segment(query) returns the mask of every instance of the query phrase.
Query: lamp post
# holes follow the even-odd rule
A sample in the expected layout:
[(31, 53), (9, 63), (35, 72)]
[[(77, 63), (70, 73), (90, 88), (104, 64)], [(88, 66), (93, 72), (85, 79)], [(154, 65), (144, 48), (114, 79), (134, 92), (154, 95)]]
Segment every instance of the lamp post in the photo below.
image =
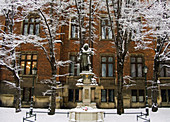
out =
[(148, 98), (147, 85), (147, 73), (148, 69), (147, 66), (144, 66), (144, 70), (143, 68), (145, 75), (145, 93), (146, 101), (145, 105), (146, 111), (146, 116), (150, 115), (149, 114), (148, 102)]
[(37, 73), (37, 68), (35, 66), (32, 70), (33, 78), (32, 86), (31, 97), (30, 110), (30, 115), (34, 114), (33, 113), (33, 102), (34, 88), (34, 82), (35, 76)]

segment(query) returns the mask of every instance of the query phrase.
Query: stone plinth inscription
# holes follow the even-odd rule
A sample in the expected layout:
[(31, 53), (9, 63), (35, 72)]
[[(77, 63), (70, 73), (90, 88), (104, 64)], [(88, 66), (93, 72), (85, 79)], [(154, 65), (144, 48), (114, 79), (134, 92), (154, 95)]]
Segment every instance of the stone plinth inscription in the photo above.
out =
[(85, 89), (85, 99), (89, 99), (89, 89)]

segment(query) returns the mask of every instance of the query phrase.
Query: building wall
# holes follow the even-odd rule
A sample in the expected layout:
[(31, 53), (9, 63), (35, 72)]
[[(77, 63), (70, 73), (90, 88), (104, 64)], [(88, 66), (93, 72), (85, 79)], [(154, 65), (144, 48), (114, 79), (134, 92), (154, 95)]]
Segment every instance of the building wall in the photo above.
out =
[[(93, 96), (98, 108), (116, 108), (117, 102), (117, 83), (116, 66), (117, 62), (116, 53), (116, 49), (112, 43), (111, 44), (112, 40), (101, 40), (100, 33), (100, 21), (97, 21), (97, 27), (96, 33), (99, 37), (94, 40), (93, 48), (95, 49), (95, 54), (93, 57), (92, 67), (96, 77), (97, 77), (98, 86), (96, 88)], [(38, 72), (35, 79), (33, 75), (21, 75), (23, 82), (21, 83), (22, 93), (24, 92), (24, 88), (31, 88), (32, 86), (33, 79), (35, 80), (34, 103), (35, 107), (48, 107), (50, 100), (50, 95), (43, 96), (43, 92), (49, 89), (47, 85), (40, 82), (46, 79), (50, 79), (51, 75), (51, 71), (50, 64), (47, 59), (43, 51), (37, 47), (31, 44), (22, 44), (17, 50), (21, 53), (34, 53), (38, 55), (37, 64)], [(60, 31), (65, 34), (57, 38), (62, 40), (62, 43), (55, 43), (56, 51), (56, 58), (60, 61), (65, 61), (70, 60), (70, 54), (78, 55), (79, 49), (80, 49), (79, 44), (75, 43), (79, 40), (70, 38), (70, 26), (63, 26)], [(130, 64), (130, 56), (143, 56), (143, 62), (148, 68), (147, 79), (152, 81), (153, 77), (153, 60), (155, 55), (154, 51), (149, 49), (145, 50), (134, 50), (135, 45), (133, 41), (129, 47), (129, 51), (125, 59), (124, 70), (124, 76), (131, 76), (130, 69), (131, 71)], [(78, 76), (64, 76), (56, 80), (60, 80), (63, 85), (63, 88), (57, 91), (58, 95), (56, 101), (57, 103), (56, 108), (71, 108), (76, 107), (78, 101), (69, 102), (69, 89), (79, 89), (75, 84), (80, 77)], [(2, 67), (0, 67), (0, 73), (1, 71), (0, 78), (0, 106), (13, 106), (15, 101), (14, 102), (15, 89), (11, 88), (4, 83), (3, 80), (10, 80), (11, 82), (15, 82), (11, 73)], [(130, 86), (126, 85), (123, 89), (124, 106), (125, 108), (138, 107), (145, 107), (145, 101), (141, 102), (132, 102), (132, 90), (138, 90), (143, 89), (145, 94), (145, 81), (144, 77), (138, 78), (140, 77), (137, 77), (130, 79), (136, 82)], [(101, 56), (114, 56), (114, 77), (101, 77)], [(114, 89), (114, 102), (101, 102), (101, 90), (106, 89)], [(170, 106), (169, 102), (162, 102), (161, 93), (161, 89), (170, 89), (170, 86), (159, 86), (159, 95), (158, 100), (159, 106)], [(58, 68), (57, 74), (63, 75), (69, 73), (69, 64), (66, 66)], [(17, 22), (14, 27), (15, 33), (20, 34), (22, 33), (22, 29), (23, 23)], [(29, 107), (30, 102), (28, 101), (26, 102), (22, 101), (22, 107)], [(151, 106), (152, 102), (151, 101), (151, 91), (149, 88), (148, 92), (149, 98), (149, 105)], [(170, 77), (161, 79), (159, 79), (163, 82), (169, 82)], [(43, 38), (44, 34), (41, 27), (40, 32), (40, 36)], [(133, 82), (128, 79), (127, 80), (128, 83)], [(153, 85), (148, 83), (148, 87), (149, 86)], [(0, 18), (1, 22), (4, 18)], [(86, 42), (89, 40), (85, 40)], [(23, 93), (22, 96), (23, 99)]]

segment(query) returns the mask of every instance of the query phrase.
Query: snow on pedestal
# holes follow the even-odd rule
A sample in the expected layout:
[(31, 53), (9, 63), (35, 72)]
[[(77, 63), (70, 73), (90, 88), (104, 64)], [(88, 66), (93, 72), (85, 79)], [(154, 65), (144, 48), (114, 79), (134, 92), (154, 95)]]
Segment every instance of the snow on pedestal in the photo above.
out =
[(88, 107), (84, 106), (86, 107), (72, 109), (69, 113), (70, 114), (69, 117), (69, 122), (104, 122), (104, 111), (103, 111), (96, 109), (95, 109), (91, 107)]
[(96, 87), (98, 85), (95, 78), (93, 78), (94, 75), (95, 74), (90, 71), (83, 71), (83, 72), (79, 74), (83, 77), (82, 78), (78, 80), (77, 86), (83, 88), (82, 99), (82, 103), (77, 103), (77, 107), (76, 108), (71, 110), (69, 113), (69, 122), (104, 122), (104, 111), (102, 111), (96, 108), (96, 103), (92, 103), (91, 100), (91, 88)]
[(79, 82), (75, 85), (84, 89), (81, 90), (83, 90), (82, 97), (82, 103), (78, 103), (77, 106), (78, 107), (85, 106), (89, 106), (93, 108), (96, 108), (96, 103), (92, 103), (91, 100), (91, 88), (93, 88), (97, 86), (98, 85), (95, 78), (93, 78), (94, 75), (95, 74), (90, 71), (82, 71), (84, 72), (80, 73), (80, 77), (81, 76), (83, 77), (77, 81)]

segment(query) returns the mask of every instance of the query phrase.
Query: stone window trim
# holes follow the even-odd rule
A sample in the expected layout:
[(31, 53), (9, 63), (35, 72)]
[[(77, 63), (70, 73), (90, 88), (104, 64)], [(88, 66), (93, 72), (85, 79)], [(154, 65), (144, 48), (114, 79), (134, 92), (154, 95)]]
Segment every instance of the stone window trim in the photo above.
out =
[[(110, 78), (114, 78), (115, 76), (115, 55), (110, 53), (103, 53), (101, 54), (100, 55), (100, 69), (101, 69), (100, 73), (100, 77), (103, 79), (104, 79), (107, 78), (106, 79)], [(113, 64), (113, 76), (108, 76), (108, 73), (106, 73), (106, 77), (103, 77), (102, 76), (102, 57), (108, 57), (106, 58), (111, 57), (113, 58), (113, 62), (110, 64)], [(108, 59), (107, 58), (107, 60), (108, 60)], [(106, 63), (107, 63), (107, 62), (106, 61)]]
[[(70, 63), (69, 68), (68, 66), (68, 70), (70, 74), (69, 76), (73, 76), (76, 77), (80, 75), (78, 74), (77, 74), (79, 69), (74, 69), (74, 74), (71, 74), (71, 69), (72, 71), (71, 67), (72, 63), (74, 64), (74, 63), (78, 64), (79, 63), (78, 58), (78, 52), (70, 52), (68, 56), (68, 58), (70, 61), (72, 56), (75, 57), (75, 62), (74, 62)], [(77, 64), (77, 66), (78, 66), (78, 65)]]
[[(113, 89), (101, 89), (101, 102), (104, 103), (115, 103), (115, 90)], [(114, 96), (109, 95), (111, 94)]]
[[(69, 88), (68, 91), (68, 102), (73, 102), (74, 103), (83, 101), (81, 100), (83, 99), (79, 97), (82, 97), (82, 89), (80, 88), (75, 88), (77, 89), (73, 88)], [(81, 95), (80, 96), (80, 94), (81, 94)]]
[[(69, 39), (72, 40), (79, 40), (79, 29), (77, 28), (79, 28), (78, 24), (77, 24), (73, 22), (74, 20), (77, 21), (76, 17), (72, 17), (71, 19), (70, 17), (69, 30)], [(73, 26), (75, 30), (74, 31), (78, 33), (74, 33), (78, 35), (75, 35), (75, 37), (73, 37), (73, 32), (72, 28), (73, 30)]]
[(166, 88), (160, 90), (161, 92), (161, 102), (164, 103), (170, 103), (170, 89), (164, 89)]
[[(39, 15), (35, 13), (32, 13), (30, 14), (24, 19), (22, 23), (22, 27), (21, 31), (23, 32), (20, 32), (24, 35), (26, 35), (30, 34), (30, 26), (33, 25), (33, 27), (32, 34), (35, 35), (39, 36), (40, 32), (40, 16)], [(38, 28), (38, 31), (36, 31), (36, 28)], [(24, 30), (25, 28), (28, 30)], [(27, 26), (27, 27), (24, 26), (28, 25)], [(25, 31), (27, 32), (25, 33), (24, 31)]]
[[(113, 0), (108, 0), (108, 4), (109, 6), (113, 6), (112, 1)], [(104, 2), (106, 2), (106, 0), (101, 0)]]
[(132, 103), (139, 103), (137, 102), (141, 103), (144, 103), (145, 101), (145, 90), (143, 89), (131, 89), (131, 99)]
[(25, 102), (30, 103), (31, 99), (31, 93), (32, 95), (31, 91), (32, 93), (32, 88), (30, 87), (23, 87), (22, 90), (23, 88), (22, 93), (22, 102)]
[[(102, 38), (102, 20), (105, 20), (103, 19), (107, 20), (106, 24), (107, 22), (108, 24), (108, 18), (109, 20), (108, 15), (109, 14), (100, 14), (99, 27), (99, 37), (100, 41), (113, 41), (113, 39), (112, 38), (108, 38), (108, 36), (107, 34), (106, 36), (107, 38)], [(112, 24), (114, 24), (115, 26), (114, 15), (115, 14), (110, 15), (112, 16)], [(107, 31), (106, 34), (108, 33)], [(111, 25), (111, 24), (110, 23), (110, 25)], [(111, 28), (111, 27), (110, 26), (110, 28)]]
[[(36, 68), (38, 68), (38, 52), (34, 51), (22, 51), (20, 54), (19, 62), (22, 70), (22, 65), (21, 67), (22, 64), (20, 63), (24, 63), (24, 68), (23, 66), (24, 70), (23, 71), (19, 71), (21, 72), (19, 73), (21, 77), (21, 75), (24, 76), (32, 76), (33, 74), (32, 73), (32, 69), (33, 67), (32, 66), (36, 65)], [(30, 67), (30, 73), (27, 74), (26, 71), (27, 64), (25, 63), (30, 62), (31, 62)], [(31, 59), (28, 59), (27, 61), (27, 56), (31, 56)], [(25, 55), (25, 58), (21, 57), (24, 55)], [(35, 63), (35, 64), (32, 63), (36, 62)], [(32, 59), (35, 58), (37, 59)]]
[(104, 40), (102, 41), (106, 40), (104, 41), (109, 40), (113, 40), (112, 37), (112, 33), (110, 21), (109, 22), (108, 17), (104, 17), (100, 19), (100, 40)]
[(170, 77), (170, 67), (168, 67), (170, 64), (170, 60), (169, 62), (165, 61), (167, 62), (160, 62), (160, 67), (159, 65), (160, 71), (160, 77)]
[[(131, 54), (130, 57), (130, 76), (134, 78), (132, 79), (143, 79), (144, 78), (144, 74), (143, 69), (145, 65), (145, 59), (143, 54)], [(133, 70), (132, 65), (136, 66), (134, 67), (135, 69), (135, 76), (132, 76), (132, 68)], [(140, 77), (139, 75), (139, 71), (138, 64), (143, 66), (141, 68), (140, 70), (142, 74), (141, 75)], [(141, 58), (143, 60), (140, 62), (136, 61), (139, 59), (137, 58)], [(133, 57), (134, 59), (135, 57), (135, 62), (133, 62), (131, 61)]]

